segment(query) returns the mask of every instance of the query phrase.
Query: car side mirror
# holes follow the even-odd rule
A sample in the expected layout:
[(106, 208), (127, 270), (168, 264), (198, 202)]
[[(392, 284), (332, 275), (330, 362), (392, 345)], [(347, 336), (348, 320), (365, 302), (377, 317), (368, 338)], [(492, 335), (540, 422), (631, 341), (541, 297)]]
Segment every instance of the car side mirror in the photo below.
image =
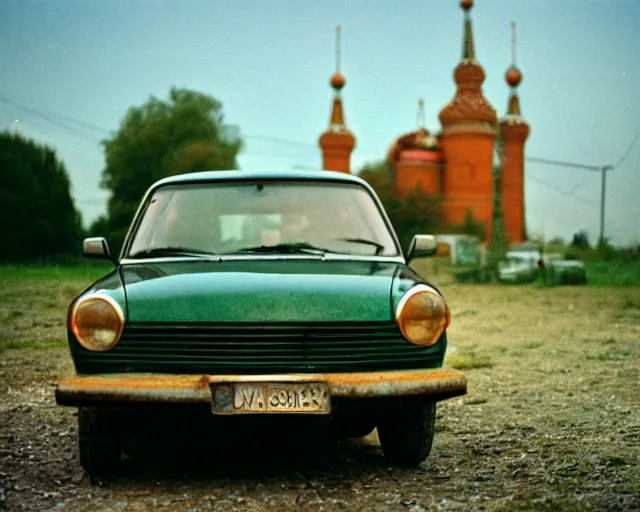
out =
[(107, 259), (115, 263), (117, 263), (112, 256), (106, 239), (102, 237), (92, 237), (84, 239), (83, 244), (83, 256), (88, 258), (97, 259)]
[(413, 238), (411, 243), (407, 252), (407, 262), (408, 262), (417, 257), (427, 257), (434, 256), (436, 252), (437, 243), (434, 235), (415, 235)]

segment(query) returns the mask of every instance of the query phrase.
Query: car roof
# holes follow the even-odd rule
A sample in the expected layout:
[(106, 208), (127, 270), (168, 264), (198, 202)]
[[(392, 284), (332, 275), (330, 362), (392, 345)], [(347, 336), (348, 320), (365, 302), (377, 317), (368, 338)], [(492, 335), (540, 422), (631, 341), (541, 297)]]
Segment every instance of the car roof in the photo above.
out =
[(152, 188), (169, 184), (195, 183), (223, 181), (266, 180), (273, 180), (316, 181), (320, 180), (325, 181), (350, 183), (367, 185), (365, 181), (358, 177), (347, 173), (322, 170), (245, 170), (217, 170), (215, 171), (203, 171), (176, 175), (165, 178), (155, 183)]

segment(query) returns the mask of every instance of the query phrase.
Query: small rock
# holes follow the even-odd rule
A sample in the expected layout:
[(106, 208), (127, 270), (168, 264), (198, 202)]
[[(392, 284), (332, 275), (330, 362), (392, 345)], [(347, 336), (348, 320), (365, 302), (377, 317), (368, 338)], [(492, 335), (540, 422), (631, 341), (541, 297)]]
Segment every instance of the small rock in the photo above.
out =
[(306, 504), (305, 507), (311, 507), (316, 505), (320, 505), (324, 504), (324, 500), (321, 497), (317, 496)]
[(85, 476), (84, 472), (80, 471), (82, 472), (78, 472), (71, 478), (71, 482), (74, 484), (78, 484), (82, 482), (84, 480)]

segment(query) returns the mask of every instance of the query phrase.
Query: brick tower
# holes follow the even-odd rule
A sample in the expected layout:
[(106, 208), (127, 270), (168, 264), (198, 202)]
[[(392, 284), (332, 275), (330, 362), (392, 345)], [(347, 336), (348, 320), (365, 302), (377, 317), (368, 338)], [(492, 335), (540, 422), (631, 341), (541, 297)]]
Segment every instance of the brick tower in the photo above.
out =
[(442, 190), (443, 154), (437, 138), (431, 134), (425, 127), (424, 102), (421, 98), (418, 103), (418, 127), (416, 131), (403, 134), (394, 141), (387, 154), (387, 161), (393, 168), (395, 172), (395, 182), (397, 190), (402, 197), (415, 188), (419, 189), (424, 193), (434, 198), (440, 198)]
[(482, 222), (485, 226), (485, 239), (490, 239), (493, 204), (493, 151), (496, 134), (496, 111), (483, 95), (481, 87), (485, 79), (484, 70), (475, 57), (470, 11), (473, 4), (473, 0), (461, 0), (461, 6), (464, 11), (464, 28), (462, 57), (454, 72), (454, 79), (457, 86), (456, 94), (450, 103), (441, 110), (439, 116), (443, 129), (441, 141), (446, 167), (443, 177), (443, 196), (442, 213), (447, 222), (454, 225), (459, 225), (463, 223), (469, 210), (476, 221)]
[(522, 80), (522, 74), (516, 65), (515, 23), (512, 22), (512, 63), (506, 73), (505, 78), (511, 89), (506, 116), (502, 118), (500, 124), (504, 148), (503, 161), (503, 169), (500, 190), (506, 232), (509, 243), (522, 243), (526, 238), (524, 198), (524, 148), (526, 140), (530, 132), (529, 126), (521, 115), (520, 104), (517, 89)]

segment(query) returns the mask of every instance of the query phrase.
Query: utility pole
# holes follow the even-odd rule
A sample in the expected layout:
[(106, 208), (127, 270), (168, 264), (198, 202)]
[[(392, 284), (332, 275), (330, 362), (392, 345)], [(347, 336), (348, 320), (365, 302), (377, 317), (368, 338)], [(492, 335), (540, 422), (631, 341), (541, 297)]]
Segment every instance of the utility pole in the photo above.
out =
[(600, 231), (598, 243), (600, 244), (604, 242), (605, 205), (606, 183), (606, 173), (615, 169), (612, 165), (594, 166), (562, 161), (531, 157), (525, 157), (526, 160), (534, 162), (552, 165), (575, 168), (591, 171), (596, 171), (601, 172), (601, 189), (600, 222)]
[(600, 228), (599, 245), (604, 244), (605, 240), (604, 235), (605, 211), (605, 202), (606, 180), (606, 173), (614, 168), (611, 165), (601, 167), (602, 180), (601, 183), (601, 197), (600, 220)]

